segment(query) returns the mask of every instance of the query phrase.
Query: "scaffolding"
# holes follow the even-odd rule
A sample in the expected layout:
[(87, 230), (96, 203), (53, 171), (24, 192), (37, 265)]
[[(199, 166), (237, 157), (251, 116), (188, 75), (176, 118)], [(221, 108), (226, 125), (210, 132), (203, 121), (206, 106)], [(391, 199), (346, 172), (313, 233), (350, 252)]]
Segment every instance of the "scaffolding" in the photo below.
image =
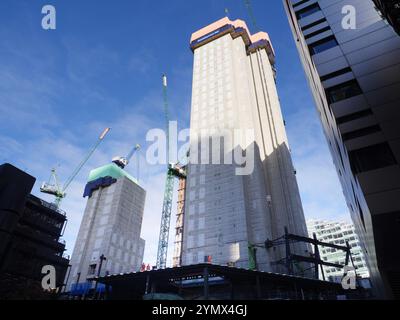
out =
[[(322, 279), (326, 280), (323, 266), (336, 267), (334, 268), (345, 269), (351, 261), (351, 264), (356, 274), (356, 268), (353, 260), (349, 243), (346, 240), (346, 246), (342, 246), (318, 240), (316, 234), (314, 233), (312, 238), (297, 235), (289, 233), (287, 227), (285, 227), (285, 232), (283, 236), (273, 240), (267, 239), (264, 244), (249, 244), (250, 264), (249, 268), (253, 270), (257, 269), (256, 252), (257, 248), (264, 248), (269, 250), (278, 246), (285, 245), (285, 257), (277, 261), (272, 262), (273, 265), (285, 265), (288, 275), (305, 276), (306, 272), (310, 270), (314, 270), (314, 278), (319, 280), (319, 269), (321, 269)], [(346, 255), (344, 265), (323, 260), (320, 256), (320, 247), (326, 247), (337, 250), (343, 251)], [(296, 243), (306, 243), (312, 245), (314, 250), (309, 256), (304, 256), (293, 253), (291, 245)], [(303, 269), (300, 264), (306, 262), (304, 263), (311, 264), (311, 267)]]
[(182, 247), (184, 227), (185, 200), (186, 184), (186, 179), (181, 177), (179, 180), (177, 208), (175, 234), (174, 252), (173, 261), (173, 267), (178, 267), (182, 265)]

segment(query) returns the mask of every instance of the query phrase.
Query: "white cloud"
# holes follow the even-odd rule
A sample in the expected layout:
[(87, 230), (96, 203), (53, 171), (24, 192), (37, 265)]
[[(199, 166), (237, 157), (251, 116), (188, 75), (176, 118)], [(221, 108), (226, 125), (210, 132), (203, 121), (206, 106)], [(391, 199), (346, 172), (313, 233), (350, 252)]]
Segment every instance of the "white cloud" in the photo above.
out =
[(0, 136), (0, 161), (5, 162), (12, 162), (15, 160), (11, 158), (10, 159), (9, 155), (18, 153), (22, 152), (23, 148), (23, 147), (19, 142), (14, 139), (10, 138), (11, 137)]
[(157, 58), (154, 56), (152, 51), (146, 48), (142, 47), (143, 48), (138, 49), (136, 53), (129, 58), (128, 63), (128, 67), (131, 71), (136, 73), (140, 73), (141, 77), (149, 75), (149, 71), (153, 69), (157, 63)]
[[(142, 229), (142, 236), (146, 241), (146, 245), (144, 259), (146, 263), (156, 263), (158, 245), (160, 224), (161, 220), (162, 206), (164, 194), (164, 188), (166, 176), (166, 172), (162, 171), (160, 174), (153, 176), (151, 180), (147, 183), (144, 186), (147, 191), (146, 205)], [(173, 252), (176, 210), (176, 191), (173, 201), (171, 218), (169, 243), (168, 252), (168, 264), (171, 264)], [(176, 189), (177, 183), (175, 183), (175, 191)]]
[[(64, 237), (67, 241), (68, 254), (72, 251), (86, 203), (82, 195), (89, 170), (109, 162), (114, 155), (126, 155), (132, 146), (139, 142), (145, 147), (144, 137), (148, 129), (163, 125), (163, 107), (161, 95), (161, 79), (154, 80), (155, 86), (142, 94), (143, 98), (129, 105), (119, 103), (118, 97), (107, 95), (92, 84), (96, 78), (117, 76), (120, 70), (127, 68), (141, 76), (153, 68), (154, 58), (150, 52), (145, 52), (145, 64), (141, 64), (143, 52), (137, 52), (138, 56), (130, 56), (124, 64), (119, 53), (101, 45), (92, 47), (66, 39), (61, 44), (66, 51), (66, 77), (60, 79), (54, 68), (58, 61), (51, 58), (54, 46), (42, 44), (28, 47), (36, 48), (34, 54), (24, 51), (25, 43), (3, 42), (0, 46), (12, 63), (2, 63), (0, 67), (0, 91), (8, 94), (0, 94), (0, 119), (3, 131), (0, 137), (0, 160), (6, 160), (20, 167), (38, 178), (34, 193), (50, 201), (52, 197), (39, 193), (38, 188), (41, 182), (48, 179), (52, 167), (57, 166), (60, 178), (63, 183), (95, 141), (100, 132), (106, 127), (112, 127), (111, 132), (75, 179), (67, 191), (67, 198), (63, 200), (62, 207), (67, 212), (68, 222)], [(337, 218), (346, 216), (347, 211), (336, 174), (314, 109), (290, 115), (288, 119), (288, 131), (306, 216), (310, 218)], [(154, 264), (156, 258), (166, 171), (163, 166), (148, 166), (142, 158), (140, 175), (147, 194), (142, 230), (142, 236), (146, 241), (144, 262)], [(182, 67), (173, 68), (169, 80), (169, 91), (172, 120), (177, 117), (184, 125), (188, 123), (191, 86), (191, 61), (182, 61), (180, 57), (174, 57)], [(78, 98), (81, 105), (107, 106), (107, 112), (100, 108), (87, 123), (68, 128), (63, 124), (62, 111), (56, 100), (66, 94)], [(171, 223), (168, 257), (170, 263), (173, 251), (176, 199), (175, 193)], [(81, 110), (74, 106), (68, 106), (77, 110), (75, 117), (79, 120)], [(135, 167), (131, 165), (126, 169), (135, 175)], [(118, 114), (114, 115), (114, 108), (118, 108)], [(289, 96), (298, 97), (298, 93)]]
[(325, 139), (320, 122), (314, 109), (310, 107), (308, 110), (304, 108), (288, 117), (288, 121), (287, 130), (294, 163), (297, 173), (297, 177), (306, 219), (314, 218), (336, 220), (350, 220), (350, 215), (342, 192), (342, 188)]
[[(67, 212), (68, 223), (64, 235), (67, 242), (67, 253), (71, 254), (79, 228), (87, 200), (82, 197), (85, 184), (90, 169), (106, 164), (116, 155), (126, 155), (136, 143), (140, 143), (145, 150), (145, 135), (148, 130), (158, 126), (159, 119), (163, 120), (163, 109), (160, 77), (158, 89), (151, 89), (143, 94), (141, 99), (130, 105), (117, 104), (122, 111), (115, 115), (109, 116), (110, 121), (100, 120), (106, 118), (94, 116), (88, 123), (67, 128), (60, 119), (60, 109), (55, 105), (53, 100), (65, 93), (60, 88), (59, 79), (50, 76), (52, 70), (49, 61), (43, 62), (40, 55), (33, 57), (24, 54), (15, 49), (10, 43), (5, 51), (18, 52), (10, 64), (1, 64), (0, 87), (8, 95), (0, 94), (0, 119), (4, 124), (0, 133), (0, 160), (10, 162), (38, 178), (33, 193), (46, 200), (53, 201), (53, 197), (39, 192), (40, 183), (48, 180), (51, 168), (56, 167), (61, 184), (64, 182), (87, 153), (105, 127), (112, 127), (109, 134), (77, 176), (67, 191), (67, 197), (62, 201), (61, 208)], [(117, 105), (114, 98), (106, 97), (90, 84), (90, 78), (103, 73), (118, 63), (115, 54), (100, 46), (89, 50), (77, 50), (78, 54), (68, 58), (67, 68), (70, 79), (64, 83), (73, 93), (82, 97), (92, 104), (99, 100), (109, 106)], [(142, 233), (143, 237), (146, 241), (146, 262), (155, 264), (164, 188), (165, 171), (163, 167), (147, 165), (143, 158), (141, 154), (140, 176), (147, 193)], [(41, 70), (31, 75), (29, 69), (19, 67), (16, 61)], [(136, 167), (134, 162), (126, 169), (136, 177)], [(68, 49), (70, 53), (75, 50), (77, 45), (73, 43), (73, 47)], [(174, 227), (174, 217), (171, 218), (171, 231)], [(78, 118), (80, 109), (76, 108)], [(96, 68), (92, 69), (92, 64), (96, 64)], [(104, 63), (98, 64), (99, 58)], [(20, 133), (18, 138), (13, 136)]]

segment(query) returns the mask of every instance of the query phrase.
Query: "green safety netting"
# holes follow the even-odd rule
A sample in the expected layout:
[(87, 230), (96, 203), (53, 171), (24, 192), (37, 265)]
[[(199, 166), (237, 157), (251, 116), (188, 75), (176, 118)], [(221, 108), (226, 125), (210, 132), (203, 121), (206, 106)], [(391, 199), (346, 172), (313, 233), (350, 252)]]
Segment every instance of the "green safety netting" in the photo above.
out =
[(91, 171), (89, 175), (88, 182), (94, 181), (94, 180), (105, 177), (109, 176), (113, 178), (117, 179), (124, 176), (133, 182), (137, 184), (139, 184), (137, 180), (124, 170), (113, 163), (111, 163), (92, 170)]

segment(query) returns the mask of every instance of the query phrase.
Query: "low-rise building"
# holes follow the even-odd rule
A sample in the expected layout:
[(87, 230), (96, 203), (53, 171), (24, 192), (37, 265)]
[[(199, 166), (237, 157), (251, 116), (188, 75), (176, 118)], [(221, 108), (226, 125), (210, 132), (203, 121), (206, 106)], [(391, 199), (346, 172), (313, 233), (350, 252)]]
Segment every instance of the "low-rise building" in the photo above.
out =
[[(307, 225), (310, 238), (315, 233), (318, 240), (342, 246), (346, 246), (347, 242), (349, 244), (352, 258), (356, 269), (357, 276), (361, 278), (369, 278), (369, 273), (365, 259), (360, 244), (359, 239), (355, 231), (354, 225), (344, 222), (332, 222), (320, 220), (308, 220)], [(328, 262), (345, 265), (346, 253), (343, 251), (337, 250), (333, 248), (321, 247), (320, 252), (321, 259)], [(343, 269), (327, 266), (323, 266), (326, 278), (332, 281), (337, 281), (343, 277)], [(322, 274), (320, 274), (320, 278), (322, 278)]]

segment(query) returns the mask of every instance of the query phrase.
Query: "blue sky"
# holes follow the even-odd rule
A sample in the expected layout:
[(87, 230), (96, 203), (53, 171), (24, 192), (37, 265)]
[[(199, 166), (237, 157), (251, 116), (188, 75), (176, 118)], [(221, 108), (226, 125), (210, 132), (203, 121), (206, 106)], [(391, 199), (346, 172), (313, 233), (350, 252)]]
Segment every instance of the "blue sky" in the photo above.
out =
[[(224, 16), (224, 9), (228, 8), (231, 19), (239, 18), (250, 21), (243, 1), (236, 0), (106, 1), (85, 0), (43, 1), (1, 0), (0, 5), (0, 157), (0, 162), (9, 162), (25, 170), (37, 178), (34, 193), (50, 200), (51, 198), (39, 193), (40, 182), (48, 180), (51, 167), (56, 167), (63, 182), (83, 157), (105, 127), (112, 127), (111, 132), (71, 185), (61, 207), (68, 212), (68, 225), (64, 236), (69, 254), (72, 250), (86, 202), (82, 197), (85, 181), (91, 168), (108, 163), (113, 156), (126, 154), (138, 142), (146, 149), (145, 136), (148, 130), (164, 126), (161, 79), (162, 73), (168, 73), (171, 120), (178, 120), (180, 129), (188, 127), (190, 112), (192, 53), (189, 49), (189, 39), (192, 32)], [(304, 207), (306, 218), (316, 218), (348, 220), (349, 216), (338, 180), (298, 56), (281, 0), (252, 0), (258, 26), (269, 33), (276, 52), (278, 73), (277, 84)], [(165, 167), (147, 165), (141, 154), (140, 174), (141, 182), (147, 191), (147, 199), (141, 236), (146, 240), (145, 262), (155, 263), (165, 174)], [(57, 29), (44, 31), (41, 27), (41, 7), (46, 4), (54, 5), (57, 11)], [(136, 165), (126, 169), (136, 176)]]

